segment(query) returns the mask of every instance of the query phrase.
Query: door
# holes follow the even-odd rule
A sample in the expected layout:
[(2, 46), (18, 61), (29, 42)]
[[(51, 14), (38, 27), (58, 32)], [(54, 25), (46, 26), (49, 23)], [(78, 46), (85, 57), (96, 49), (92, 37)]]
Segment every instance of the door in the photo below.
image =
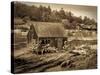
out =
[(57, 45), (58, 49), (62, 49), (63, 41), (62, 43), (62, 38), (58, 38), (57, 43)]

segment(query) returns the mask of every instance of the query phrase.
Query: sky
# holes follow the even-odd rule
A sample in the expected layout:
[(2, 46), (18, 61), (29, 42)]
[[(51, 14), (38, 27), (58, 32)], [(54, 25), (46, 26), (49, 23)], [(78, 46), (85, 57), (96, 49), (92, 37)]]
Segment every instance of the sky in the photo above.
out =
[(76, 16), (82, 16), (82, 17), (86, 16), (92, 19), (93, 18), (96, 22), (97, 20), (97, 7), (95, 6), (89, 6), (79, 5), (75, 5), (63, 4), (59, 4), (47, 3), (43, 3), (29, 2), (20, 2), (26, 4), (32, 6), (30, 5), (34, 5), (38, 7), (40, 6), (40, 5), (48, 7), (49, 6), (50, 6), (52, 10), (58, 10), (58, 11), (62, 8), (66, 11), (70, 11)]

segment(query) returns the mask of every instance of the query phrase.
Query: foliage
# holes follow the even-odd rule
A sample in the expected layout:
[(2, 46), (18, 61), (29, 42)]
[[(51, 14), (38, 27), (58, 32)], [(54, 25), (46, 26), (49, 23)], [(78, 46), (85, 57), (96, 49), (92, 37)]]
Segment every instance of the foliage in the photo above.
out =
[(62, 22), (63, 18), (64, 19), (68, 20), (68, 23), (64, 23), (65, 25), (64, 26), (65, 28), (69, 28), (76, 29), (78, 25), (82, 24), (87, 25), (96, 25), (97, 24), (95, 20), (93, 19), (91, 19), (86, 16), (85, 15), (83, 19), (82, 16), (76, 17), (78, 16), (76, 16), (70, 11), (65, 11), (62, 7), (59, 11), (57, 10), (52, 10), (50, 6), (46, 7), (41, 5), (38, 7), (34, 5), (31, 6), (17, 2), (16, 2), (14, 6), (14, 17), (17, 18), (21, 18), (25, 21), (23, 22), (27, 22), (27, 20), (37, 21), (46, 22)]

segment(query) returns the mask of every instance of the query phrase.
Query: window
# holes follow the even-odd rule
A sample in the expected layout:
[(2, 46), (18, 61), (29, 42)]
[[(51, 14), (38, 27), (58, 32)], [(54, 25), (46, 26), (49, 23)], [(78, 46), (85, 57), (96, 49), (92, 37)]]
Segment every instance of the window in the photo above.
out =
[(43, 40), (41, 40), (41, 44), (45, 44), (45, 41)]
[(46, 44), (50, 43), (50, 40), (46, 40)]
[(41, 42), (41, 44), (46, 44), (50, 43), (50, 40), (48, 39), (42, 39)]

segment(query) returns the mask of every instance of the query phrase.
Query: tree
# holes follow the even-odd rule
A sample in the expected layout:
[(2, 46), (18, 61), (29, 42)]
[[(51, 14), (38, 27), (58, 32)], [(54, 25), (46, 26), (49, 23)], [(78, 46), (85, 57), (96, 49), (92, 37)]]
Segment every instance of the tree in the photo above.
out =
[(79, 17), (73, 16), (73, 21), (75, 21), (80, 24), (81, 22), (82, 24), (82, 17), (80, 15)]
[(48, 9), (48, 13), (50, 16), (51, 12), (51, 7), (49, 5), (47, 9)]
[(66, 17), (65, 12), (62, 7), (60, 11), (59, 12), (59, 14), (61, 19), (65, 19)]
[(74, 19), (73, 18), (73, 13), (72, 12), (68, 12), (66, 16), (66, 18), (70, 21), (68, 22), (72, 23)]
[(14, 6), (14, 16), (17, 17), (21, 17), (22, 18), (29, 15), (29, 12), (30, 10), (28, 6), (24, 4), (22, 4), (18, 2), (16, 2)]

